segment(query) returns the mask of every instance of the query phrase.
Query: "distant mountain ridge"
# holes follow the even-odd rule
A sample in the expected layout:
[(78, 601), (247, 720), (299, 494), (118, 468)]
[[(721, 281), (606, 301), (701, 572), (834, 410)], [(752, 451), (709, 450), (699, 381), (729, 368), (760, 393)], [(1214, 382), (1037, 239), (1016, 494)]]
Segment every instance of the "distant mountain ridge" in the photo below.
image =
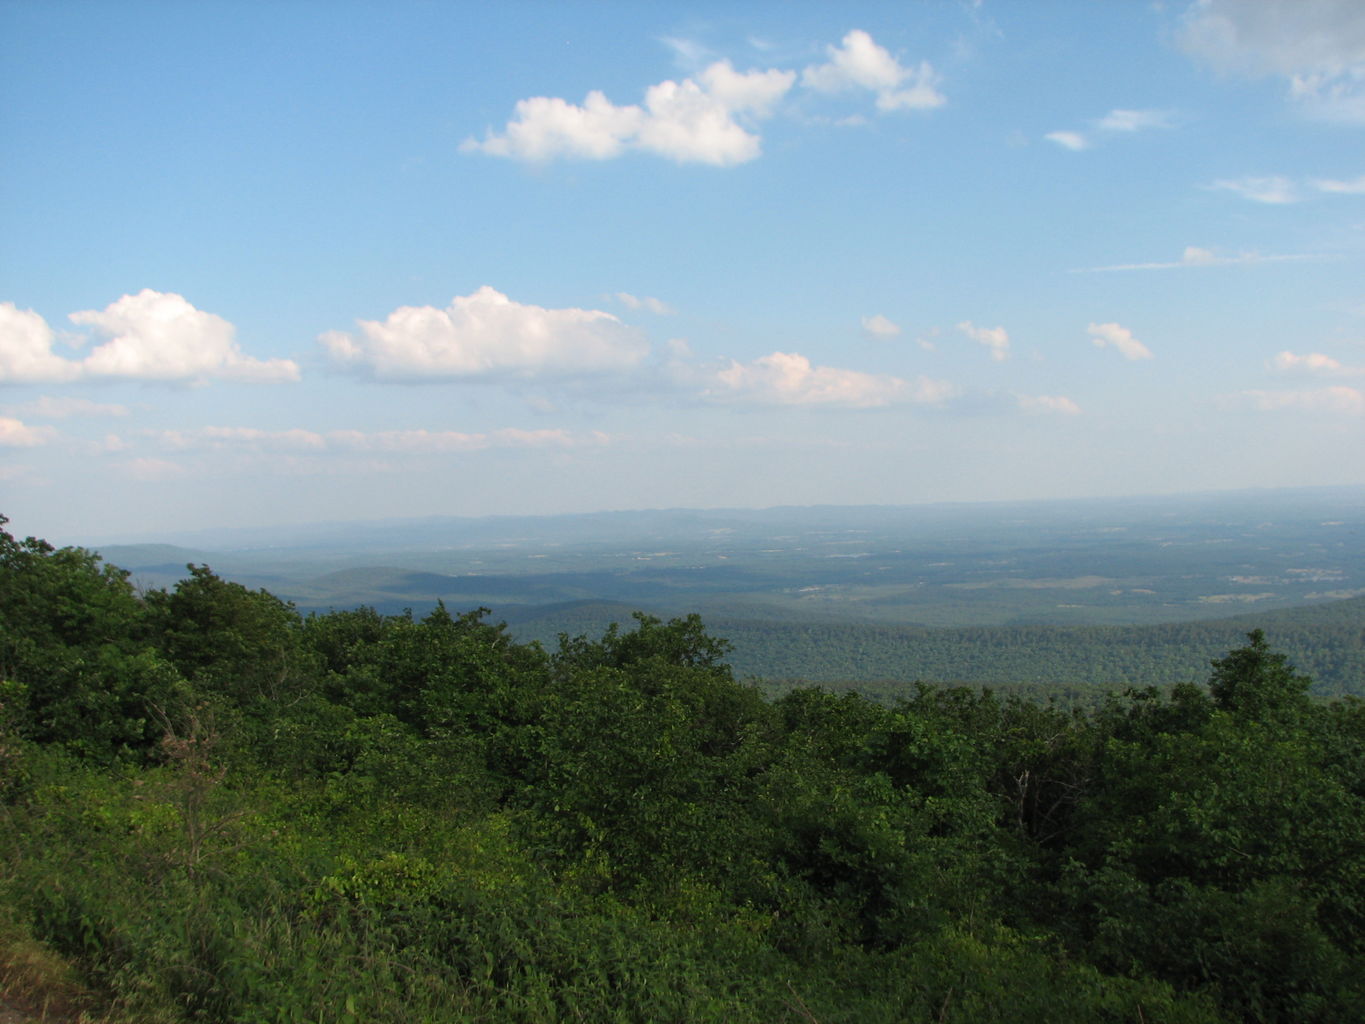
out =
[[(233, 530), (189, 548), (156, 543), (102, 548), (105, 558), (130, 570), (143, 588), (173, 586), (191, 561), (252, 588), (266, 588), (306, 612), (367, 605), (387, 614), (424, 614), (439, 601), (458, 612), (484, 606), (521, 636), (550, 641), (560, 632), (593, 634), (636, 609), (665, 618), (697, 611), (712, 631), (735, 642), (734, 665), (744, 675), (820, 680), (949, 679), (983, 683), (1048, 678), (1076, 681), (1150, 683), (1202, 678), (1209, 657), (1240, 642), (1242, 632), (1258, 627), (1294, 634), (1276, 641), (1333, 692), (1364, 691), (1357, 653), (1365, 608), (1365, 488), (1330, 488), (1135, 499), (1001, 504), (635, 511), (547, 517), (434, 518), (274, 530)], [(210, 540), (251, 543), (212, 547)]]

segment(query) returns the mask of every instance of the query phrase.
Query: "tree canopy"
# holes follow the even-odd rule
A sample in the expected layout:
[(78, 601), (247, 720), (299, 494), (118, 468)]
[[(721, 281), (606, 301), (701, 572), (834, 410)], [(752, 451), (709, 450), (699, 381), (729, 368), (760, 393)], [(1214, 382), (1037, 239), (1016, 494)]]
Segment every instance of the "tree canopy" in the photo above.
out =
[(1365, 1018), (1365, 704), (1311, 700), (1308, 683), (1259, 631), (1212, 665), (1207, 685), (1131, 691), (1092, 708), (1067, 708), (987, 690), (922, 686), (886, 703), (804, 687), (770, 700), (730, 671), (726, 646), (693, 615), (665, 622), (643, 614), (598, 636), (562, 636), (553, 649), (517, 642), (482, 610), (387, 616), (365, 608), (310, 616), (195, 565), (174, 588), (138, 594), (125, 574), (88, 552), (0, 534), (0, 983), (18, 999), (64, 998), (112, 1021), (627, 1021), (1345, 1021)]

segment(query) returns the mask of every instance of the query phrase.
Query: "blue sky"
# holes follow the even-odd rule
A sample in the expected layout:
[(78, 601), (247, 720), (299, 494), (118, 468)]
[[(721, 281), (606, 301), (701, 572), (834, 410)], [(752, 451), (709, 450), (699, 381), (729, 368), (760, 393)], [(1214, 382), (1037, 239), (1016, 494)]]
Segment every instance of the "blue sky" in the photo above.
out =
[(15, 530), (76, 542), (220, 526), (445, 514), (550, 513), (619, 508), (1036, 499), (1365, 482), (1365, 7), (1353, 0), (1132, 3), (927, 2), (900, 4), (0, 2), (0, 508)]

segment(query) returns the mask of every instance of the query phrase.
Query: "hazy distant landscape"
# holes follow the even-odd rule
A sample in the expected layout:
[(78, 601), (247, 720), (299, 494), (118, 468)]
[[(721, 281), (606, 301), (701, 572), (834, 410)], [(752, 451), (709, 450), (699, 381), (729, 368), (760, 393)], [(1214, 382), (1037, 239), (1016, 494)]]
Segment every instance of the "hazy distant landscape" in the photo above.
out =
[(1355, 1024), (1365, 1008), (1365, 0), (543, 3), (0, 1), (0, 1024), (617, 1024)]
[(1360, 689), (1360, 624), (1365, 618), (1365, 491), (1356, 487), (1115, 500), (736, 510), (664, 510), (539, 517), (431, 518), (281, 529), (240, 529), (170, 537), (176, 544), (104, 545), (100, 552), (144, 587), (166, 587), (185, 575), (186, 564), (207, 564), (226, 578), (273, 592), (306, 612), (369, 606), (385, 614), (424, 613), (441, 600), (455, 613), (485, 606), (518, 637), (552, 644), (560, 632), (597, 634), (613, 621), (628, 624), (634, 610), (669, 618), (697, 611), (714, 633), (734, 643), (732, 663), (742, 675), (832, 682), (929, 679), (989, 683), (1057, 682), (1163, 684), (1198, 678), (1211, 658), (1257, 626), (1264, 627), (1328, 689)]

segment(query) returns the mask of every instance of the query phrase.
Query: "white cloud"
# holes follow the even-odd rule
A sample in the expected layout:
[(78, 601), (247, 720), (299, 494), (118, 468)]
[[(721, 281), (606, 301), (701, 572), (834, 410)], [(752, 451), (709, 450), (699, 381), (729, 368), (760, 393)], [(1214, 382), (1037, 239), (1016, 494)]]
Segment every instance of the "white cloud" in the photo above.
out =
[(927, 61), (913, 68), (905, 67), (865, 31), (854, 29), (846, 34), (839, 46), (827, 46), (829, 60), (826, 64), (808, 66), (802, 73), (802, 84), (819, 92), (834, 93), (860, 88), (875, 92), (877, 108), (882, 111), (934, 109), (947, 101), (938, 89), (939, 77)]
[(666, 156), (680, 163), (699, 162), (722, 167), (747, 162), (761, 154), (760, 138), (745, 126), (771, 115), (774, 105), (790, 90), (796, 73), (777, 70), (736, 72), (727, 60), (707, 66), (697, 77), (665, 81), (647, 89), (643, 106), (615, 106), (599, 91), (590, 92), (581, 107), (558, 98), (535, 97), (517, 102), (514, 117), (500, 134), (490, 133), (483, 142), (467, 138), (460, 149), (534, 162), (563, 157), (603, 160), (620, 156), (631, 148)]
[(128, 442), (118, 435), (110, 433), (105, 435), (101, 440), (87, 442), (87, 450), (93, 454), (105, 454), (126, 451), (130, 446)]
[(111, 340), (95, 348), (80, 364), (84, 375), (167, 381), (197, 381), (213, 378), (248, 381), (279, 381), (299, 379), (297, 364), (281, 359), (262, 361), (244, 355), (235, 341), (233, 324), (214, 314), (200, 311), (179, 295), (146, 289), (135, 295), (125, 295), (102, 311), (82, 311), (69, 315), (72, 321), (111, 336)]
[(142, 482), (159, 482), (176, 479), (186, 475), (185, 467), (177, 463), (157, 458), (143, 457), (130, 460), (123, 464), (125, 471), (135, 480)]
[[(533, 162), (562, 158), (607, 160), (638, 150), (678, 161), (731, 167), (760, 157), (763, 143), (755, 128), (771, 116), (799, 79), (795, 71), (775, 68), (737, 72), (728, 60), (716, 60), (692, 76), (648, 86), (640, 104), (616, 105), (598, 90), (590, 91), (580, 106), (558, 97), (534, 97), (517, 101), (513, 117), (500, 132), (489, 131), (483, 140), (466, 138), (460, 150)], [(806, 87), (825, 94), (863, 88), (873, 93), (880, 112), (934, 108), (945, 102), (931, 64), (905, 67), (861, 29), (847, 33), (840, 46), (828, 47), (829, 63), (807, 67), (800, 77)], [(696, 65), (704, 52), (686, 40), (668, 39), (664, 41), (686, 65)]]
[(298, 380), (299, 370), (294, 362), (281, 359), (262, 361), (244, 355), (235, 341), (233, 325), (219, 316), (198, 310), (180, 295), (145, 289), (136, 295), (125, 295), (102, 311), (80, 311), (69, 315), (72, 321), (113, 337), (81, 360), (68, 360), (52, 353), (53, 332), (41, 316), (31, 311), (19, 311), (10, 303), (0, 304), (0, 381), (56, 382), (85, 377), (113, 377), (150, 381), (198, 382), (214, 378), (248, 381)]
[(1008, 335), (1005, 329), (999, 326), (992, 328), (976, 327), (969, 321), (963, 321), (957, 325), (958, 330), (987, 348), (992, 359), (996, 361), (1002, 361), (1008, 358), (1010, 350), (1010, 343)]
[(1170, 112), (1160, 110), (1114, 109), (1098, 121), (1097, 126), (1100, 130), (1119, 133), (1131, 133), (1143, 130), (1167, 127), (1170, 123)]
[(672, 315), (677, 311), (672, 307), (658, 298), (650, 297), (638, 297), (628, 292), (617, 292), (614, 297), (624, 305), (632, 310), (643, 309), (657, 315)]
[(751, 161), (761, 154), (760, 139), (736, 120), (736, 115), (755, 120), (770, 117), (773, 105), (791, 88), (796, 74), (776, 70), (736, 73), (726, 60), (710, 66), (701, 73), (699, 82), (689, 78), (680, 82), (666, 81), (647, 89), (645, 104), (648, 113), (638, 128), (637, 145), (644, 150), (662, 155), (681, 163), (696, 162), (725, 166)]
[[(1116, 108), (1092, 123), (1096, 132), (1108, 134), (1130, 134), (1149, 129), (1169, 127), (1172, 115), (1166, 111), (1147, 109), (1128, 109)], [(1059, 130), (1045, 134), (1044, 138), (1072, 151), (1080, 151), (1090, 148), (1092, 144), (1090, 136), (1082, 132), (1069, 130)]]
[(1335, 194), (1365, 195), (1365, 174), (1352, 180), (1314, 179), (1312, 183), (1314, 187), (1323, 192)]
[(50, 419), (58, 419), (74, 417), (123, 417), (129, 414), (128, 408), (124, 405), (99, 403), (83, 398), (42, 396), (37, 399), (18, 406), (14, 409), (18, 414)]
[(913, 383), (890, 375), (877, 375), (851, 370), (812, 365), (808, 358), (796, 353), (774, 352), (745, 364), (731, 360), (728, 365), (708, 374), (703, 393), (706, 397), (764, 404), (872, 408), (903, 402), (934, 404), (951, 396), (953, 389), (944, 382), (920, 378)]
[(1344, 365), (1338, 360), (1330, 356), (1320, 353), (1297, 354), (1286, 350), (1278, 353), (1270, 362), (1271, 368), (1284, 372), (1302, 372), (1332, 376), (1352, 376), (1365, 374), (1365, 367), (1351, 367)]
[(43, 317), (32, 310), (20, 310), (12, 302), (0, 303), (0, 382), (54, 382), (73, 379), (81, 373), (78, 364), (52, 353), (54, 333)]
[(55, 431), (49, 427), (35, 427), (27, 426), (19, 419), (0, 415), (0, 447), (36, 447), (47, 443), (55, 437)]
[(861, 325), (865, 333), (871, 337), (883, 339), (899, 336), (902, 332), (901, 327), (882, 314), (861, 317)]
[(601, 91), (588, 92), (582, 107), (557, 97), (532, 97), (515, 103), (513, 120), (509, 121), (501, 135), (491, 134), (482, 142), (469, 138), (462, 143), (461, 149), (529, 161), (542, 161), (561, 156), (601, 160), (619, 156), (638, 131), (644, 114), (638, 106), (619, 107), (611, 103)]
[(1324, 259), (1320, 254), (1262, 254), (1254, 252), (1245, 252), (1234, 255), (1220, 255), (1209, 249), (1196, 246), (1186, 246), (1178, 260), (1133, 263), (1084, 268), (1079, 268), (1076, 272), (1102, 272), (1196, 268), (1281, 262), (1288, 262)]
[(564, 448), (600, 445), (608, 440), (607, 435), (596, 432), (586, 435), (574, 435), (561, 429), (524, 430), (516, 428), (504, 428), (495, 431), (474, 433), (418, 430), (386, 431), (368, 434), (342, 431), (332, 432), (327, 435), (329, 445), (363, 451), (430, 453), (481, 450), (491, 448)]
[(1215, 181), (1210, 188), (1230, 191), (1248, 200), (1268, 204), (1288, 204), (1297, 202), (1302, 198), (1298, 188), (1294, 182), (1284, 176), (1251, 176), (1238, 179), (1226, 179)]
[(1258, 411), (1301, 411), (1351, 415), (1365, 415), (1365, 392), (1355, 388), (1344, 386), (1331, 386), (1319, 389), (1275, 391), (1263, 390), (1249, 390), (1241, 393), (1242, 398)]
[(1089, 148), (1089, 142), (1081, 133), (1063, 130), (1050, 132), (1043, 137), (1071, 151), (1080, 151)]
[(1016, 395), (1019, 407), (1025, 413), (1044, 414), (1080, 415), (1082, 411), (1079, 405), (1069, 397), (1059, 395), (1055, 396), (1043, 395), (1032, 396), (1028, 395)]
[(381, 431), (337, 430), (320, 432), (303, 429), (270, 430), (248, 427), (209, 426), (192, 431), (158, 431), (151, 435), (169, 450), (244, 450), (281, 453), (370, 452), (424, 454), (485, 450), (491, 448), (564, 448), (602, 445), (610, 441), (608, 435), (595, 431), (579, 436), (560, 429), (530, 430), (507, 428), (484, 432), (434, 431), (423, 429)]
[(1199, 0), (1186, 10), (1179, 40), (1186, 51), (1221, 71), (1256, 76), (1276, 76), (1285, 80), (1290, 97), (1318, 116), (1359, 123), (1365, 121), (1365, 6), (1357, 0)]
[(1135, 360), (1152, 358), (1152, 354), (1147, 347), (1133, 336), (1131, 331), (1113, 322), (1100, 324), (1090, 323), (1087, 329), (1095, 346), (1100, 348), (1111, 347), (1117, 350), (1125, 359)]
[(336, 364), (361, 370), (379, 379), (407, 381), (466, 378), (492, 374), (527, 376), (543, 373), (571, 374), (629, 369), (644, 359), (648, 346), (638, 333), (607, 312), (575, 308), (551, 309), (517, 303), (486, 285), (469, 296), (454, 298), (449, 307), (399, 307), (383, 321), (359, 321), (360, 336), (334, 331), (322, 335), (319, 340)]

